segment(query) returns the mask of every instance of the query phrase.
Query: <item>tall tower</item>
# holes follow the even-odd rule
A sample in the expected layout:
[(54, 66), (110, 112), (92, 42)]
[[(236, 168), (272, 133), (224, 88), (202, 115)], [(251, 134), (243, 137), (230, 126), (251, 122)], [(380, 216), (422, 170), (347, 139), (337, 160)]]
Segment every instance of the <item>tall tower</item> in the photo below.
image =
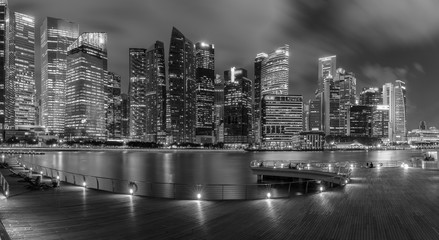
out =
[(146, 111), (146, 82), (146, 54), (147, 50), (143, 48), (129, 48), (129, 94), (130, 102), (129, 100), (130, 108), (129, 106), (130, 114), (130, 125), (129, 123), (130, 131), (130, 138), (135, 139), (143, 139), (146, 131), (145, 127)]
[(106, 91), (106, 101), (105, 105), (106, 109), (106, 122), (107, 138), (121, 138), (122, 136), (121, 128), (122, 120), (122, 108), (121, 85), (121, 76), (113, 72), (108, 72), (107, 82), (105, 87)]
[(406, 141), (407, 130), (406, 111), (407, 100), (406, 99), (406, 87), (405, 82), (404, 82), (400, 80), (396, 80), (394, 85), (395, 89), (394, 94), (395, 92), (395, 118), (394, 125), (395, 123), (394, 140), (397, 142)]
[(14, 127), (18, 125), (35, 125), (36, 121), (36, 111), (35, 80), (35, 22), (34, 17), (15, 12), (11, 12), (10, 17), (9, 40), (9, 81), (7, 89), (8, 90), (6, 103), (7, 123), (10, 127)]
[(105, 92), (105, 88), (107, 76), (107, 33), (94, 33), (84, 33), (79, 36), (77, 40), (68, 47), (67, 64), (66, 95), (66, 123), (65, 134), (70, 139), (87, 139), (102, 140), (106, 139), (106, 115), (105, 104), (107, 97)]
[(78, 24), (61, 19), (47, 17), (44, 21), (40, 29), (41, 39), (41, 89), (42, 111), (42, 123), (52, 134), (61, 134), (64, 132), (65, 122), (66, 100), (66, 94), (65, 90), (67, 66), (67, 48), (79, 37), (79, 28)]
[(284, 47), (280, 47), (273, 52), (269, 54), (262, 62), (261, 76), (261, 95), (271, 94), (280, 95), (288, 95), (289, 69), (289, 46), (287, 45), (282, 46)]
[(165, 51), (163, 42), (157, 41), (149, 49), (146, 55), (146, 77), (145, 84), (146, 122), (145, 131), (146, 129), (146, 141), (151, 142), (155, 142), (163, 144), (166, 143), (166, 80), (165, 57)]
[(224, 90), (225, 86), (224, 81), (221, 77), (220, 75), (216, 75), (215, 84), (215, 88), (214, 97), (215, 95), (214, 104), (214, 120), (215, 142), (217, 143), (222, 142), (223, 144), (224, 140)]
[(214, 123), (213, 118), (214, 101), (215, 59), (214, 45), (201, 42), (197, 42), (195, 45), (195, 64), (196, 92), (196, 108), (197, 106), (196, 115), (197, 119), (196, 124), (196, 141), (199, 143), (213, 143), (214, 141), (213, 127)]
[(259, 53), (258, 55), (257, 53), (254, 63), (254, 79), (253, 90), (254, 104), (253, 108), (254, 114), (253, 126), (255, 137), (254, 135), (255, 142), (259, 144), (261, 141), (261, 106), (262, 94), (261, 90), (262, 72), (262, 67), (263, 61), (269, 56), (265, 53)]
[(169, 75), (169, 88), (168, 97), (169, 113), (167, 114), (170, 133), (170, 137), (169, 141), (172, 143), (195, 142), (196, 112), (196, 87), (195, 74), (194, 51), (194, 46), (191, 41), (184, 36), (179, 30), (174, 27), (172, 30), (171, 38), (170, 42), (168, 71)]
[(8, 84), (7, 77), (7, 70), (9, 62), (8, 44), (9, 42), (9, 29), (8, 31), (9, 26), (8, 21), (9, 23), (9, 15), (8, 4), (7, 0), (0, 0), (0, 26), (2, 26), (0, 29), (0, 129), (4, 129), (9, 128), (6, 119), (6, 105), (7, 99), (6, 93), (7, 89), (12, 86), (5, 86)]
[(331, 56), (319, 58), (318, 69), (318, 82), (319, 90), (323, 92), (324, 83), (325, 79), (330, 78), (334, 78), (334, 77), (336, 73), (336, 56), (334, 55), (332, 56)]
[(230, 71), (225, 71), (224, 74), (225, 85), (224, 94), (225, 99), (224, 108), (224, 144), (248, 144), (251, 131), (252, 117), (252, 81), (247, 78), (247, 72), (245, 69), (232, 67)]

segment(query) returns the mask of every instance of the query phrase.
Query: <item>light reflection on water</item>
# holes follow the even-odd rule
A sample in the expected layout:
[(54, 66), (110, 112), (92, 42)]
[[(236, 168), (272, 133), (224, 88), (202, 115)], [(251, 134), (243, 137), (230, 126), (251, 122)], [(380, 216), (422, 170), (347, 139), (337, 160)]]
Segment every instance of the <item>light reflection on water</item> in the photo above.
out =
[(88, 151), (66, 152), (48, 152), (44, 155), (22, 156), (37, 164), (62, 170), (87, 175), (129, 180), (194, 184), (244, 184), (256, 182), (256, 177), (250, 172), (249, 163), (253, 160), (293, 160), (307, 162), (327, 162), (356, 161), (360, 162), (377, 161), (408, 160), (412, 157), (421, 156), (420, 151), (413, 150), (405, 151), (380, 151), (358, 152), (241, 152), (226, 151), (222, 152), (194, 151), (150, 152), (120, 151), (104, 151), (98, 152)]

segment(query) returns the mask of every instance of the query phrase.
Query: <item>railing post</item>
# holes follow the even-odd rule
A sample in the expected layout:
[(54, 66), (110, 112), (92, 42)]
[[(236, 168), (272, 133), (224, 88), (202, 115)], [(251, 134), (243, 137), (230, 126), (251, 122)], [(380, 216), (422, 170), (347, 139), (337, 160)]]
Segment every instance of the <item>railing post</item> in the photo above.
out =
[(222, 189), (222, 192), (221, 197), (222, 195), (221, 200), (224, 200), (224, 185), (221, 185)]
[(290, 192), (291, 188), (291, 181), (289, 184), (288, 193), (289, 198), (291, 195), (291, 190)]
[(112, 191), (114, 194), (114, 181), (115, 180), (111, 179), (112, 185)]
[(98, 177), (96, 177), (97, 186), (97, 190), (99, 190), (99, 184)]
[(309, 193), (308, 192), (308, 187), (309, 181), (307, 181), (306, 184), (305, 194)]

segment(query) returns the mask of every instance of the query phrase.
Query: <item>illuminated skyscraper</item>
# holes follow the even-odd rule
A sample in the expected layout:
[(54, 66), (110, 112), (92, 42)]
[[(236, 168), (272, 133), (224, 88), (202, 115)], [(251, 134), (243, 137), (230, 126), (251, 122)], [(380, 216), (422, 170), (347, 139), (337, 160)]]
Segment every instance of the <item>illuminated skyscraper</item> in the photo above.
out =
[(225, 71), (224, 74), (225, 86), (224, 95), (225, 99), (224, 108), (224, 144), (248, 144), (251, 138), (249, 135), (251, 133), (252, 117), (252, 81), (247, 78), (247, 72), (245, 69), (232, 67), (230, 71)]
[(107, 138), (122, 138), (122, 125), (121, 127), (122, 121), (122, 108), (121, 85), (121, 76), (117, 74), (109, 71), (105, 88), (106, 99), (105, 103), (106, 115), (106, 122)]
[(8, 31), (9, 25), (8, 23), (9, 19), (8, 2), (5, 0), (0, 0), (0, 129), (10, 128), (6, 123), (6, 117), (5, 119), (6, 109), (6, 88), (9, 86), (6, 86), (7, 82), (6, 77), (7, 79), (7, 73), (6, 71), (8, 67), (9, 61), (8, 45), (9, 39), (8, 37), (9, 33)]
[(261, 77), (261, 96), (268, 94), (283, 95), (288, 95), (289, 69), (289, 46), (287, 45), (282, 46), (284, 47), (280, 47), (273, 52), (268, 55), (262, 62)]
[(154, 45), (150, 47), (146, 55), (146, 77), (145, 84), (146, 122), (145, 131), (146, 129), (146, 142), (155, 142), (163, 144), (166, 143), (166, 80), (165, 57), (165, 51), (163, 42), (156, 41)]
[(127, 93), (123, 93), (121, 94), (122, 102), (122, 111), (121, 130), (121, 134), (123, 138), (128, 138), (130, 133), (130, 102), (130, 98)]
[(347, 72), (343, 69), (339, 67), (334, 78), (326, 78), (324, 84), (324, 112), (325, 110), (324, 119), (324, 127), (326, 135), (331, 135), (340, 136), (349, 134), (348, 130), (350, 122), (349, 119), (349, 110), (351, 106), (355, 105), (356, 97), (356, 79), (353, 73)]
[(50, 132), (56, 134), (63, 134), (65, 126), (66, 102), (66, 85), (67, 57), (67, 48), (79, 37), (79, 28), (78, 24), (61, 19), (48, 17), (44, 21), (40, 29), (41, 39), (41, 89), (42, 111), (42, 119), (43, 123)]
[(7, 86), (6, 115), (8, 127), (14, 127), (20, 125), (35, 125), (36, 121), (35, 74), (35, 22), (34, 17), (14, 12), (10, 12), (9, 44), (9, 82)]
[(196, 124), (196, 141), (199, 143), (214, 143), (214, 138), (213, 130), (214, 124), (213, 113), (214, 105), (214, 101), (215, 59), (214, 45), (201, 42), (197, 42), (195, 45), (195, 64), (196, 92), (196, 115), (197, 119)]
[(376, 106), (382, 104), (382, 94), (379, 88), (363, 88), (363, 90), (360, 94), (360, 105), (367, 106)]
[(66, 97), (66, 122), (65, 135), (70, 139), (87, 139), (102, 140), (106, 139), (106, 116), (105, 103), (107, 97), (105, 91), (106, 80), (108, 76), (107, 67), (107, 33), (83, 33), (68, 47), (67, 64)]
[(383, 87), (383, 104), (390, 106), (389, 117), (389, 139), (393, 142), (397, 142), (406, 141), (407, 130), (406, 121), (406, 106), (407, 102), (406, 97), (406, 87), (404, 82), (400, 80), (396, 80), (394, 84), (390, 83), (386, 83)]
[(215, 142), (217, 143), (222, 142), (223, 144), (224, 140), (224, 90), (225, 86), (224, 81), (221, 77), (220, 75), (216, 75), (215, 83), (214, 102), (214, 120)]
[(195, 142), (196, 116), (196, 88), (195, 73), (194, 50), (194, 44), (182, 34), (179, 30), (174, 27), (172, 33), (170, 42), (168, 71), (169, 75), (169, 88), (167, 96), (169, 108), (167, 116), (169, 120), (167, 120), (170, 137), (169, 141), (172, 143), (180, 143), (187, 142), (191, 143)]
[(334, 55), (335, 56), (331, 56), (319, 58), (318, 69), (318, 82), (319, 90), (323, 92), (324, 83), (325, 79), (330, 78), (334, 78), (334, 77), (336, 73), (336, 56)]
[(254, 63), (254, 82), (253, 86), (254, 104), (253, 110), (254, 114), (253, 119), (254, 117), (253, 123), (254, 139), (256, 143), (260, 143), (261, 139), (261, 98), (262, 94), (261, 90), (262, 72), (262, 67), (263, 61), (269, 56), (265, 53), (259, 53), (258, 55), (257, 53)]
[(303, 131), (303, 97), (300, 95), (264, 95), (262, 101), (261, 121), (262, 131), (262, 141), (266, 148), (280, 148), (278, 149), (293, 148), (298, 139), (293, 137)]
[(130, 108), (129, 106), (130, 114), (130, 121), (129, 125), (130, 129), (130, 138), (135, 139), (141, 140), (145, 138), (146, 130), (146, 54), (147, 50), (143, 48), (129, 48), (129, 88)]
[(315, 95), (315, 99), (309, 100), (309, 125), (309, 131), (323, 131), (323, 93), (319, 91), (316, 91)]

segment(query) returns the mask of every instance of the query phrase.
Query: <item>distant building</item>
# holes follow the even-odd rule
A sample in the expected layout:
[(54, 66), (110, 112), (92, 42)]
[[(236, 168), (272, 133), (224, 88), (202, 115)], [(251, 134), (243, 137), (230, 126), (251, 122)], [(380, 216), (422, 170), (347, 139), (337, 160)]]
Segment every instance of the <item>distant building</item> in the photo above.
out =
[(262, 83), (262, 67), (263, 61), (269, 56), (265, 53), (259, 53), (258, 55), (257, 53), (254, 63), (254, 77), (253, 92), (254, 98), (253, 115), (253, 125), (254, 139), (256, 143), (260, 143), (261, 139), (261, 128), (260, 124), (261, 118), (261, 103), (262, 91), (261, 87)]
[(130, 108), (129, 106), (130, 113), (129, 117), (130, 121), (129, 128), (130, 126), (130, 132), (129, 134), (131, 139), (143, 140), (145, 138), (146, 130), (146, 54), (147, 50), (143, 48), (129, 48), (129, 87), (128, 91), (130, 100)]
[(167, 117), (168, 118), (169, 140), (172, 143), (195, 143), (196, 117), (196, 88), (195, 73), (194, 50), (194, 44), (182, 34), (179, 30), (174, 27), (172, 30), (169, 52), (169, 71), (169, 88), (167, 96), (169, 110)]
[(122, 110), (121, 129), (121, 134), (123, 138), (129, 138), (130, 134), (130, 98), (128, 95), (128, 94), (123, 93), (121, 94), (122, 104)]
[(351, 106), (355, 105), (356, 101), (356, 79), (353, 73), (347, 72), (343, 69), (339, 67), (334, 78), (326, 78), (324, 84), (324, 124), (325, 134), (328, 135), (342, 136), (348, 134), (349, 124), (348, 118), (349, 114), (349, 110)]
[(382, 104), (382, 93), (379, 88), (363, 88), (362, 92), (360, 94), (360, 101), (359, 105), (366, 106), (376, 106)]
[(323, 107), (323, 94), (321, 91), (317, 91), (315, 95), (315, 99), (309, 100), (309, 114), (308, 121), (309, 121), (308, 125), (309, 131), (323, 131), (323, 112), (324, 114)]
[(68, 47), (67, 62), (66, 95), (66, 117), (65, 136), (69, 139), (82, 139), (105, 140), (106, 136), (105, 103), (106, 99), (105, 88), (107, 76), (107, 33), (84, 33), (79, 36), (77, 40)]
[(231, 70), (224, 72), (225, 87), (224, 94), (225, 101), (224, 106), (224, 143), (231, 145), (245, 145), (249, 143), (252, 123), (252, 81), (247, 78), (247, 72), (245, 69), (232, 67)]
[(407, 136), (407, 140), (409, 144), (439, 144), (439, 131), (438, 129), (434, 127), (430, 127), (429, 129), (415, 129), (411, 131), (409, 131)]
[(41, 39), (41, 89), (42, 111), (42, 124), (47, 128), (50, 133), (57, 134), (63, 134), (65, 128), (66, 106), (66, 85), (67, 63), (67, 49), (79, 36), (79, 25), (62, 19), (47, 17), (44, 21), (40, 29)]
[(389, 121), (390, 125), (389, 129), (390, 141), (395, 142), (401, 142), (406, 141), (407, 128), (406, 113), (406, 106), (407, 102), (406, 97), (406, 87), (404, 82), (396, 79), (395, 84), (391, 83), (386, 83), (383, 87), (383, 104), (390, 106), (389, 117)]
[(301, 140), (300, 150), (315, 151), (319, 151), (324, 150), (325, 140), (325, 136), (324, 132), (320, 131), (307, 131), (305, 132), (300, 132)]
[(356, 106), (352, 106), (350, 107), (349, 116), (349, 122), (350, 120), (348, 135), (353, 136), (372, 136), (372, 130), (373, 114), (372, 116), (373, 111), (373, 107), (369, 106), (365, 106), (357, 105)]
[(303, 131), (303, 97), (300, 95), (272, 95), (264, 95), (262, 99), (261, 110), (262, 142), (265, 147), (279, 149), (292, 148), (298, 143), (295, 138), (299, 133)]
[(324, 85), (325, 79), (333, 79), (336, 73), (336, 56), (334, 55), (335, 56), (331, 56), (323, 57), (318, 59), (318, 81), (319, 91), (324, 91)]
[(31, 16), (15, 12), (10, 12), (9, 40), (9, 79), (6, 85), (7, 92), (6, 107), (6, 121), (9, 128), (12, 128), (18, 125), (36, 125), (36, 114), (35, 65), (35, 19)]
[[(7, 70), (9, 62), (8, 45), (9, 45), (8, 30), (9, 15), (8, 2), (4, 0), (0, 1), (0, 26), (2, 26), (0, 29), (0, 130), (8, 129), (9, 127), (7, 123), (6, 116), (6, 106), (7, 98), (6, 94), (7, 88), (6, 83), (7, 85)], [(3, 135), (2, 140), (6, 140)]]
[(213, 117), (215, 92), (214, 82), (215, 78), (215, 54), (214, 45), (201, 42), (197, 42), (195, 45), (195, 68), (196, 90), (196, 143), (214, 143), (214, 135), (213, 131), (214, 123)]
[(215, 142), (217, 143), (224, 142), (224, 90), (225, 86), (224, 81), (221, 77), (220, 75), (216, 75), (215, 81), (214, 104), (214, 128)]
[(113, 139), (117, 139), (122, 137), (122, 108), (121, 85), (121, 76), (113, 72), (109, 72), (108, 75), (107, 82), (105, 88), (106, 99), (105, 103), (106, 115), (106, 122), (107, 138)]
[(145, 103), (146, 109), (145, 118), (146, 126), (145, 124), (146, 142), (154, 142), (162, 144), (166, 144), (166, 76), (165, 55), (165, 51), (163, 42), (157, 41), (154, 44), (146, 54), (146, 68), (145, 91)]
[(289, 72), (289, 45), (285, 45), (278, 48), (263, 59), (262, 63), (261, 76), (261, 94), (262, 96), (267, 94), (286, 95), (288, 94)]
[(382, 138), (385, 142), (389, 141), (389, 113), (390, 107), (387, 105), (378, 105), (373, 107), (373, 113), (372, 132), (372, 136)]
[(427, 129), (427, 125), (425, 121), (420, 121), (419, 129), (422, 130), (426, 130)]

